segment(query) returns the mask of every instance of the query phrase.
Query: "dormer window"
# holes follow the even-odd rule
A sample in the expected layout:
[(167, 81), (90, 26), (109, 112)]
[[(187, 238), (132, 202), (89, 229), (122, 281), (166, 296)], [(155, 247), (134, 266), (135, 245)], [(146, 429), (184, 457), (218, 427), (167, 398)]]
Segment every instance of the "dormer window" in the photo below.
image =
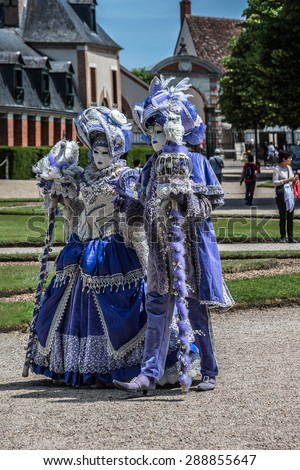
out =
[(112, 92), (113, 102), (113, 106), (115, 109), (118, 105), (118, 92), (117, 75), (117, 71), (113, 69), (111, 72), (112, 72)]
[(23, 74), (22, 69), (16, 68), (14, 74), (15, 72), (15, 101), (18, 103), (23, 103), (24, 99), (24, 95), (23, 78)]
[(96, 67), (92, 66), (90, 66), (90, 78), (91, 96), (91, 105), (93, 106), (97, 105), (97, 78), (96, 74), (97, 70)]
[(71, 109), (74, 105), (74, 98), (73, 89), (72, 78), (71, 76), (67, 76), (66, 81), (66, 88), (67, 92), (66, 101), (67, 108)]
[(95, 7), (91, 9), (91, 29), (96, 32), (96, 14)]
[(96, 14), (95, 3), (90, 1), (85, 2), (83, 1), (74, 0), (70, 0), (69, 4), (70, 3), (72, 7), (80, 18), (82, 22), (86, 23), (91, 30), (95, 32), (96, 32), (97, 27), (96, 20)]
[(44, 106), (50, 106), (51, 97), (50, 94), (50, 87), (49, 74), (45, 72), (42, 72), (42, 102)]

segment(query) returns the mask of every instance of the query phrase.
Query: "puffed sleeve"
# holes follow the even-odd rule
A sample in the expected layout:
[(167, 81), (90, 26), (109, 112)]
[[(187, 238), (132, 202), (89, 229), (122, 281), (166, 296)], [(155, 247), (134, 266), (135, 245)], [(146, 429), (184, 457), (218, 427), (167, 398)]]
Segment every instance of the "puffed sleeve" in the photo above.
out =
[(218, 208), (224, 204), (224, 192), (222, 187), (219, 182), (206, 157), (200, 154), (195, 153), (191, 153), (188, 155), (192, 158), (193, 168), (191, 178), (193, 182), (192, 186), (193, 186), (194, 193), (200, 197), (205, 196), (210, 202), (212, 206), (212, 210)]

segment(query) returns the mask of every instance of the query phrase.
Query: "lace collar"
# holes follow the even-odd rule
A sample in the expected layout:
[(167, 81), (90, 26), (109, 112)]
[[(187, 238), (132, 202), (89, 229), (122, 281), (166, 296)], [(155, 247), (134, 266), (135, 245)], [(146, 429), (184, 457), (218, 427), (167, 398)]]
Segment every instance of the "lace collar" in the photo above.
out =
[(101, 170), (98, 170), (94, 162), (91, 162), (86, 168), (83, 174), (82, 183), (85, 186), (90, 186), (95, 183), (102, 184), (108, 180), (113, 178), (117, 178), (124, 167), (126, 167), (126, 160), (118, 160), (117, 162), (113, 163), (106, 168)]

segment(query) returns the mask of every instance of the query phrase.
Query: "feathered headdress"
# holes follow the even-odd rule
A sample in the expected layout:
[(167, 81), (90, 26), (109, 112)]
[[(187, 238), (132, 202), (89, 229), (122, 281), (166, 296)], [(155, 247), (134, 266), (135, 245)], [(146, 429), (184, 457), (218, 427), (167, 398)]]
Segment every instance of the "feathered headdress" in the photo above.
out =
[(193, 95), (185, 93), (191, 86), (190, 79), (187, 77), (182, 80), (175, 86), (167, 86), (175, 78), (173, 77), (164, 80), (162, 76), (159, 78), (154, 76), (149, 88), (149, 94), (142, 103), (136, 103), (133, 107), (133, 116), (136, 123), (141, 130), (146, 136), (150, 135), (149, 127), (157, 122), (163, 126), (172, 114), (180, 115), (181, 123), (184, 129), (184, 135), (183, 140), (191, 145), (195, 145), (203, 141), (206, 127), (198, 113), (195, 105), (186, 99)]
[[(77, 119), (74, 119), (74, 124), (79, 140), (91, 150), (92, 150), (95, 145), (107, 145), (112, 156), (113, 161), (117, 160), (120, 156), (128, 151), (131, 146), (132, 140), (131, 124), (128, 123), (125, 115), (116, 110), (111, 110), (106, 107), (102, 106), (100, 107), (92, 107), (87, 109), (80, 113)], [(106, 139), (102, 139), (104, 134)]]

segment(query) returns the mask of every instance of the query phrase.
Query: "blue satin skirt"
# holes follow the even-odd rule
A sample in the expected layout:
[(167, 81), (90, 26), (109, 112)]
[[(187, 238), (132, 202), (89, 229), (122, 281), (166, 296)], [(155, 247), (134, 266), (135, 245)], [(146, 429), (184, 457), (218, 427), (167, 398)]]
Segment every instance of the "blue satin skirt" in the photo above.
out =
[(143, 351), (146, 323), (144, 274), (135, 251), (125, 246), (123, 238), (117, 234), (103, 239), (96, 239), (83, 244), (74, 234), (60, 254), (56, 263), (56, 273), (46, 291), (36, 324), (36, 333), (31, 368), (36, 373), (77, 386), (95, 384), (99, 381), (111, 384), (113, 379), (124, 380), (130, 379), (139, 373)]

